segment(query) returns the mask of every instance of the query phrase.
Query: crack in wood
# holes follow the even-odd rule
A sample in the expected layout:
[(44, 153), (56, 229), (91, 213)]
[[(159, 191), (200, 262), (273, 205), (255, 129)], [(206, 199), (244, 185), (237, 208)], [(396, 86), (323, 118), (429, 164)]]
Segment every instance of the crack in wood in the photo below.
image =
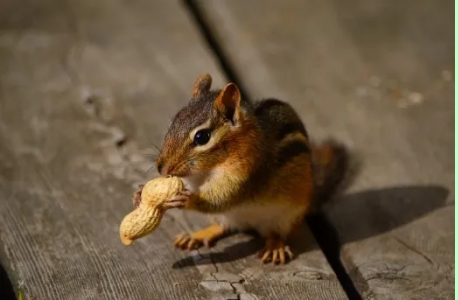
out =
[(419, 255), (425, 259), (428, 263), (432, 265), (434, 264), (432, 260), (425, 254), (420, 251), (409, 245), (405, 242), (396, 237), (393, 237), (394, 240), (406, 248), (415, 253)]
[[(362, 299), (359, 293), (356, 289), (351, 279), (345, 270), (339, 256), (340, 252), (340, 247), (334, 227), (331, 231), (327, 229), (327, 234), (323, 235), (320, 225), (317, 223), (323, 223), (324, 218), (320, 215), (313, 222), (308, 221), (308, 224), (331, 267), (336, 274), (340, 284), (350, 299)], [(235, 83), (239, 88), (243, 97), (248, 100), (249, 100), (247, 92), (233, 68), (230, 61), (226, 56), (224, 51), (217, 40), (217, 39), (204, 18), (203, 13), (196, 2), (192, 0), (183, 0), (183, 2), (189, 11), (191, 16), (194, 20), (199, 29), (201, 34), (205, 39), (209, 48), (213, 52), (223, 71), (230, 81)], [(331, 247), (338, 247), (333, 249), (325, 246), (329, 242), (323, 242), (325, 240), (330, 242)], [(326, 224), (329, 229), (331, 224)], [(319, 242), (318, 235), (320, 238), (321, 242)]]

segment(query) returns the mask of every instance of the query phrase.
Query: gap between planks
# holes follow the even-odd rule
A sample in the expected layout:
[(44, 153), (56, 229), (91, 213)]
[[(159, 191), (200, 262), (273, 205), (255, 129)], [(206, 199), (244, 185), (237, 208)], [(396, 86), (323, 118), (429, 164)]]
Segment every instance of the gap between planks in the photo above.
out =
[[(349, 299), (353, 300), (358, 300), (362, 299), (353, 282), (346, 271), (340, 258), (340, 254), (341, 246), (336, 229), (326, 218), (323, 214), (318, 213), (307, 218), (306, 222), (318, 244), (325, 256), (327, 261), (335, 273), (339, 282)], [(199, 6), (194, 0), (182, 0), (184, 5), (188, 10), (191, 17), (195, 22), (209, 49), (215, 56), (216, 60), (224, 74), (229, 80), (238, 86), (243, 98), (248, 100), (252, 100), (250, 96), (237, 73), (232, 66), (229, 59), (214, 35), (211, 28), (207, 23)]]

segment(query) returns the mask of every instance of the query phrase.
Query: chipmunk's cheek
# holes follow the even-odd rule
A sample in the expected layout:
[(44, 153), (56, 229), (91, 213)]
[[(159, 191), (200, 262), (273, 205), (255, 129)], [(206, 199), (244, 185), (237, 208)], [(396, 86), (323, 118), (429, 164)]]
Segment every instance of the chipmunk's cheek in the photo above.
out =
[(197, 159), (199, 160), (193, 160), (189, 161), (187, 165), (188, 167), (188, 171), (191, 177), (192, 176), (200, 176), (203, 174), (201, 173), (206, 173), (208, 169), (205, 165), (206, 165), (205, 160)]

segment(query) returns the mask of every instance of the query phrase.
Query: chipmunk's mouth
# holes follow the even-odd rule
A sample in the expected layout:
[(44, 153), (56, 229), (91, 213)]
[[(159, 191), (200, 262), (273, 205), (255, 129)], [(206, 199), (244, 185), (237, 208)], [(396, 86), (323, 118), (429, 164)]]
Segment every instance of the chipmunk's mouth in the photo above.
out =
[(167, 162), (160, 162), (158, 165), (158, 172), (163, 176), (168, 176), (185, 177), (189, 174), (189, 170), (185, 164), (184, 163), (172, 164), (171, 164)]

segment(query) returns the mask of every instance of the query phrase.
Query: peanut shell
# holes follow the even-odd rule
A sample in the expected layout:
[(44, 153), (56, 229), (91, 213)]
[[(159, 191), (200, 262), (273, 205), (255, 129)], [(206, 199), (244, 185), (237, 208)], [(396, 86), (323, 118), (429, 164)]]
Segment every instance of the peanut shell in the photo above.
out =
[(124, 218), (120, 226), (120, 237), (123, 244), (128, 245), (132, 244), (134, 240), (141, 238), (153, 232), (159, 225), (166, 210), (161, 206), (164, 202), (174, 196), (178, 192), (183, 189), (183, 183), (178, 177), (160, 177), (150, 181), (143, 187), (141, 195), (141, 201), (138, 207)]

